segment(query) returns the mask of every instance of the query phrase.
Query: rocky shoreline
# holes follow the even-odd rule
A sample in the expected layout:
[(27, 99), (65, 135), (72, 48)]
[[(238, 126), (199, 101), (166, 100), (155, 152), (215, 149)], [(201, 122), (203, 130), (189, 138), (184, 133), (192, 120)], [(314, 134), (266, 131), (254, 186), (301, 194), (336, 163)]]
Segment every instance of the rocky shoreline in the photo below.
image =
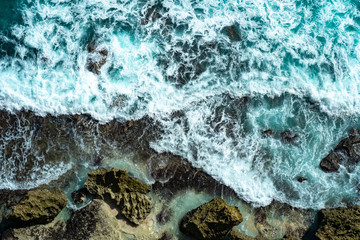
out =
[[(72, 168), (46, 184), (29, 190), (0, 190), (0, 239), (159, 239), (164, 240), (173, 239), (241, 239), (355, 239), (359, 234), (360, 215), (358, 207), (339, 208), (320, 210), (316, 221), (315, 211), (293, 208), (285, 204), (275, 202), (268, 207), (256, 208), (245, 202), (230, 188), (222, 184), (200, 169), (195, 168), (183, 158), (167, 153), (157, 153), (149, 147), (149, 142), (158, 136), (161, 130), (150, 118), (125, 122), (115, 120), (105, 124), (99, 122), (86, 115), (62, 116), (37, 116), (31, 112), (21, 111), (15, 114), (0, 111), (0, 143), (3, 147), (5, 157), (13, 160), (13, 169), (8, 168), (8, 172), (14, 171), (14, 180), (21, 182), (29, 178), (40, 156), (44, 165), (59, 164), (72, 160)], [(354, 130), (348, 138), (341, 141), (334, 151), (321, 161), (320, 166), (323, 170), (332, 169), (336, 172), (339, 164), (349, 164), (350, 169), (360, 158), (357, 154), (358, 133)], [(130, 172), (123, 169), (104, 167), (107, 157), (112, 154), (114, 148), (119, 152), (132, 154), (131, 163), (147, 177), (141, 181)], [(201, 204), (193, 204), (185, 214), (178, 216), (172, 204), (180, 196), (184, 196), (189, 192), (206, 195), (209, 201), (201, 200)], [(79, 170), (85, 163), (91, 167), (86, 168), (87, 179), (79, 180)], [(32, 148), (25, 149), (27, 158), (24, 166), (24, 141), (30, 141)], [(13, 139), (2, 141), (11, 132)], [(252, 229), (250, 236), (245, 235), (246, 228)], [(25, 134), (26, 138), (21, 140), (18, 136)], [(75, 187), (70, 188), (72, 182), (76, 182)], [(343, 156), (340, 162), (336, 156)]]

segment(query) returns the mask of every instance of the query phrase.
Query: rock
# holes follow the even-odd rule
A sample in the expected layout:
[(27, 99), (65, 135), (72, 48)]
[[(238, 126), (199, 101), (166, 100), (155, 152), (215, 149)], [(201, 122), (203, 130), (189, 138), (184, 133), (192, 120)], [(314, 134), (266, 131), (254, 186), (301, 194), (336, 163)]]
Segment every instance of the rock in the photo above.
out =
[(67, 202), (66, 196), (60, 189), (52, 190), (39, 188), (32, 190), (28, 191), (26, 197), (18, 204), (14, 206), (12, 210), (7, 217), (7, 220), (14, 223), (17, 227), (20, 226), (28, 226), (38, 224), (43, 224), (51, 222), (62, 210), (66, 206)]
[(169, 208), (166, 207), (162, 209), (156, 216), (157, 223), (161, 225), (165, 225), (171, 218), (173, 214), (172, 210)]
[(225, 34), (229, 37), (231, 41), (241, 41), (241, 39), (240, 35), (239, 35), (235, 25), (231, 25), (233, 26), (228, 26), (224, 28), (224, 30)]
[(319, 228), (316, 232), (316, 236), (321, 240), (329, 239), (338, 240), (346, 240), (359, 239), (360, 235), (360, 206), (355, 206), (353, 207), (345, 208), (325, 209), (321, 210), (318, 215), (319, 224)]
[(125, 221), (117, 218), (118, 212), (116, 208), (111, 208), (108, 204), (101, 200), (95, 199), (87, 206), (77, 211), (74, 211), (67, 225), (66, 231), (64, 235), (64, 239), (83, 240), (89, 239), (93, 240), (102, 239), (145, 239), (154, 240), (159, 238), (159, 234), (154, 232), (153, 223), (152, 219), (147, 220), (140, 225), (136, 227), (131, 226)]
[(50, 223), (45, 225), (37, 225), (25, 228), (9, 229), (5, 231), (1, 239), (4, 240), (11, 240), (15, 239), (24, 240), (69, 240), (67, 239), (76, 240), (120, 239), (133, 240), (157, 240), (161, 235), (158, 233), (154, 232), (154, 225), (151, 218), (140, 225), (136, 227), (130, 226), (125, 220), (119, 219), (117, 217), (119, 213), (116, 208), (112, 208), (102, 200), (96, 199), (84, 208), (72, 212), (69, 220), (65, 222), (57, 219)]
[(84, 185), (92, 195), (103, 196), (107, 194), (113, 194), (124, 193), (137, 192), (145, 194), (151, 191), (150, 185), (145, 184), (138, 180), (129, 176), (125, 170), (112, 168), (114, 169), (109, 170), (102, 168), (88, 173), (88, 178)]
[(121, 197), (117, 199), (117, 205), (121, 207), (121, 214), (131, 222), (136, 224), (140, 224), (150, 213), (152, 209), (152, 205), (151, 200), (149, 197), (144, 194), (137, 192), (132, 192), (128, 193), (123, 193), (119, 195)]
[(297, 181), (301, 183), (308, 180), (307, 178), (299, 176), (298, 178), (297, 176)]
[(150, 166), (149, 167), (150, 173), (156, 182), (152, 186), (154, 191), (162, 193), (162, 195), (169, 198), (180, 191), (188, 189), (194, 189), (198, 191), (205, 191), (211, 194), (225, 195), (237, 198), (237, 194), (230, 188), (220, 183), (211, 176), (200, 169), (192, 167), (185, 159), (168, 153), (154, 155), (149, 161)]
[(227, 238), (227, 240), (259, 240), (262, 238), (254, 238), (246, 235), (242, 233), (237, 229), (236, 228), (232, 228), (232, 229), (228, 235)]
[(277, 229), (268, 223), (267, 218), (266, 211), (264, 208), (260, 208), (256, 210), (254, 222), (255, 222), (255, 226), (259, 233), (260, 238), (261, 237), (263, 237), (266, 239), (273, 239), (275, 236), (277, 232)]
[(88, 190), (86, 188), (82, 188), (78, 190), (71, 193), (72, 198), (74, 202), (74, 203), (79, 204), (84, 203), (86, 199), (88, 194), (89, 194)]
[(334, 150), (321, 160), (320, 165), (321, 169), (325, 172), (336, 172), (340, 169), (340, 164), (345, 165), (349, 170), (357, 164), (360, 160), (360, 139), (356, 132), (353, 132), (349, 137), (344, 139), (336, 146)]
[(263, 137), (274, 136), (275, 134), (275, 132), (273, 130), (269, 129), (262, 131), (262, 135)]
[(116, 204), (120, 209), (121, 214), (131, 222), (137, 224), (141, 223), (149, 214), (151, 212), (152, 206), (151, 200), (148, 196), (144, 195), (150, 191), (150, 186), (141, 182), (138, 180), (129, 176), (125, 170), (119, 169), (115, 169), (107, 170), (102, 168), (91, 172), (88, 174), (88, 178), (84, 185), (91, 194)]
[(299, 137), (298, 136), (298, 135), (289, 130), (286, 130), (280, 133), (282, 141), (285, 143), (290, 144), (295, 144)]
[(162, 16), (159, 12), (161, 6), (157, 5), (155, 5), (146, 9), (145, 14), (141, 21), (142, 26), (143, 25), (147, 25), (150, 22), (154, 22), (162, 17)]
[(176, 238), (172, 237), (174, 236), (170, 234), (166, 232), (164, 233), (163, 234), (158, 240), (173, 240)]
[[(66, 226), (66, 222), (62, 221), (58, 221), (56, 220), (54, 221), (44, 225), (37, 225), (21, 228), (15, 228), (6, 230), (0, 238), (2, 240), (50, 240), (48, 239), (55, 240), (65, 240), (64, 236), (63, 236)], [(73, 239), (71, 238), (66, 238), (69, 239)]]
[(108, 50), (105, 49), (97, 50), (94, 43), (90, 43), (88, 47), (88, 51), (91, 55), (89, 57), (87, 61), (87, 66), (86, 66), (89, 71), (95, 73), (95, 74), (99, 74), (102, 66), (105, 64), (108, 56)]
[(225, 201), (220, 198), (216, 198), (211, 201), (202, 205), (197, 208), (192, 210), (185, 215), (182, 220), (180, 224), (180, 230), (184, 233), (197, 239), (207, 239), (216, 240), (224, 238), (229, 231), (235, 226), (241, 223), (243, 219), (241, 214), (237, 207), (233, 206), (229, 206)]

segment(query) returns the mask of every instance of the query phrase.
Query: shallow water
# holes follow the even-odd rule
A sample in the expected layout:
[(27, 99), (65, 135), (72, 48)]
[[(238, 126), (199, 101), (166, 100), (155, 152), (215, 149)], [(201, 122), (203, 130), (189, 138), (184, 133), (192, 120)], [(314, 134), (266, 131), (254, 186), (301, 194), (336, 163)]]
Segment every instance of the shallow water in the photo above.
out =
[[(97, 1), (75, 0), (20, 0), (16, 1), (0, 1), (0, 108), (12, 111), (30, 109), (40, 115), (86, 113), (103, 122), (116, 118), (122, 120), (139, 119), (147, 115), (151, 116), (163, 130), (161, 137), (150, 144), (157, 152), (170, 152), (184, 157), (236, 191), (240, 197), (256, 206), (268, 205), (274, 200), (305, 208), (333, 207), (358, 201), (359, 168), (350, 173), (343, 168), (338, 174), (326, 174), (320, 170), (319, 163), (353, 127), (359, 127), (360, 101), (359, 94), (360, 72), (359, 58), (360, 4), (353, 0), (290, 1), (251, 0), (237, 1), (125, 1), (105, 0)], [(56, 177), (57, 166), (42, 169), (44, 174), (33, 175), (38, 184), (48, 181), (49, 176)], [(89, 61), (101, 61), (101, 50), (109, 51), (98, 75), (88, 70)], [(280, 135), (288, 129), (299, 137), (294, 144), (284, 142)], [(11, 188), (25, 187), (21, 184), (16, 185), (11, 176), (2, 172), (2, 183), (11, 182)], [(1, 171), (12, 163), (5, 157), (4, 150), (0, 149)], [(274, 136), (266, 137), (261, 133), (268, 129), (274, 130)], [(300, 184), (296, 179), (301, 176), (309, 179)], [(95, 50), (88, 52), (89, 46), (94, 46)]]

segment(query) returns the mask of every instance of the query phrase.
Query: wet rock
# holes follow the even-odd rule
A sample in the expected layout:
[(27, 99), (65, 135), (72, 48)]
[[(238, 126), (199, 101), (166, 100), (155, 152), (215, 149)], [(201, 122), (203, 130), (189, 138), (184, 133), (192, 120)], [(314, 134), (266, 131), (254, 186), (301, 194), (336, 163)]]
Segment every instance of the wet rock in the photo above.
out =
[(68, 222), (66, 230), (64, 235), (64, 239), (84, 240), (91, 239), (157, 239), (160, 237), (153, 230), (152, 220), (136, 227), (129, 226), (126, 221), (121, 220), (117, 218), (118, 213), (117, 209), (112, 208), (102, 200), (96, 199), (88, 205), (86, 207), (74, 212)]
[(174, 238), (174, 236), (166, 232), (164, 233), (163, 234), (158, 240), (173, 240), (177, 238)]
[(88, 51), (90, 54), (90, 55), (87, 61), (87, 66), (86, 66), (89, 71), (95, 73), (95, 74), (99, 74), (102, 67), (106, 62), (108, 55), (108, 50), (104, 49), (98, 50), (96, 48), (95, 43), (90, 43), (88, 47)]
[(154, 22), (162, 17), (162, 16), (159, 11), (163, 7), (160, 5), (153, 5), (155, 6), (148, 7), (145, 12), (145, 14), (141, 22), (142, 25), (146, 25), (150, 22)]
[(152, 209), (152, 205), (151, 200), (149, 197), (144, 194), (137, 192), (132, 192), (128, 193), (123, 193), (116, 199), (117, 203), (117, 204), (121, 209), (120, 213), (127, 219), (131, 222), (137, 224), (139, 224), (146, 219), (146, 218), (150, 213)]
[(73, 192), (72, 193), (71, 195), (74, 202), (74, 203), (79, 204), (84, 203), (86, 199), (88, 194), (89, 194), (88, 190), (86, 188), (82, 188), (78, 190)]
[(320, 165), (321, 169), (325, 172), (337, 172), (340, 167), (339, 163), (343, 162), (345, 158), (344, 157), (343, 155), (339, 153), (331, 152), (331, 153), (321, 160)]
[(260, 237), (254, 238), (246, 235), (242, 233), (237, 229), (236, 228), (232, 228), (232, 229), (229, 234), (228, 234), (226, 239), (229, 240), (261, 240), (262, 238)]
[(92, 194), (100, 196), (103, 196), (108, 193), (113, 194), (135, 192), (143, 193), (144, 194), (148, 193), (151, 189), (149, 185), (143, 183), (137, 179), (131, 177), (127, 174), (126, 170), (120, 169), (116, 169), (114, 168), (109, 170), (102, 168), (97, 170), (89, 172), (88, 177), (84, 185), (88, 190)]
[(163, 196), (170, 197), (176, 194), (180, 191), (188, 189), (194, 189), (198, 191), (205, 191), (211, 194), (223, 194), (237, 198), (236, 193), (230, 188), (222, 184), (200, 169), (192, 167), (186, 160), (168, 153), (154, 155), (149, 161), (150, 165), (149, 168), (151, 176), (157, 181), (152, 186), (154, 191), (162, 193)]
[(262, 135), (263, 137), (274, 136), (275, 134), (275, 132), (273, 130), (269, 129), (262, 131)]
[(28, 191), (24, 199), (18, 204), (13, 207), (12, 210), (7, 217), (7, 220), (14, 223), (17, 227), (20, 226), (28, 226), (38, 224), (43, 224), (51, 222), (62, 210), (66, 206), (67, 202), (66, 196), (60, 189), (52, 190), (39, 188), (32, 190)]
[(360, 206), (355, 206), (353, 207), (345, 208), (325, 209), (321, 210), (318, 215), (319, 219), (319, 227), (316, 233), (316, 235), (319, 239), (324, 240), (326, 239), (341, 240), (359, 239), (360, 233)]
[(234, 25), (230, 26), (225, 27), (223, 31), (224, 31), (226, 35), (230, 38), (231, 41), (241, 41), (241, 39), (240, 34), (239, 34), (236, 26)]
[[(66, 222), (62, 221), (56, 221), (56, 220), (48, 224), (42, 225), (36, 225), (28, 227), (22, 228), (14, 228), (6, 230), (0, 238), (2, 240), (51, 240), (62, 240), (66, 239), (63, 235), (66, 226)], [(71, 239), (73, 238), (69, 238), (67, 239)]]
[(325, 172), (337, 172), (339, 169), (341, 164), (345, 166), (350, 170), (360, 161), (360, 139), (356, 132), (352, 132), (354, 133), (348, 137), (344, 139), (336, 146), (334, 150), (321, 160), (320, 165), (321, 169)]
[(259, 208), (261, 209), (257, 209), (255, 216), (255, 226), (258, 231), (260, 236), (265, 238), (268, 239), (273, 239), (275, 236), (277, 232), (277, 229), (268, 223), (266, 214), (266, 210), (263, 208)]
[(166, 207), (162, 209), (156, 216), (157, 223), (161, 225), (165, 225), (171, 218), (173, 214), (172, 210), (169, 208)]
[(193, 210), (187, 213), (183, 218), (180, 224), (180, 230), (184, 233), (197, 239), (211, 239), (216, 240), (224, 238), (229, 231), (235, 226), (242, 222), (242, 216), (240, 212), (237, 207), (233, 206), (229, 206), (225, 201), (219, 198), (216, 198), (209, 202), (204, 204)]
[(103, 168), (91, 172), (88, 174), (88, 178), (84, 185), (91, 194), (114, 203), (119, 207), (121, 214), (131, 222), (137, 224), (141, 223), (149, 214), (151, 212), (152, 206), (151, 200), (148, 196), (144, 195), (150, 191), (150, 186), (141, 182), (138, 180), (129, 176), (125, 170), (119, 169), (114, 169), (108, 170)]
[(298, 135), (289, 130), (286, 130), (280, 133), (282, 141), (285, 143), (290, 144), (295, 144), (299, 137), (298, 136)]
[(299, 176), (298, 178), (297, 176), (297, 181), (301, 183), (308, 180), (307, 178)]
[[(302, 239), (308, 231), (308, 230), (314, 221), (316, 212), (312, 210), (306, 210), (302, 209), (294, 208), (286, 204), (274, 201), (268, 206), (260, 208), (255, 210), (255, 214), (254, 219), (255, 226), (258, 231), (259, 235), (256, 239), (272, 239), (280, 234), (284, 234), (285, 229), (285, 236), (289, 239)], [(268, 217), (272, 219), (272, 222), (268, 221)]]

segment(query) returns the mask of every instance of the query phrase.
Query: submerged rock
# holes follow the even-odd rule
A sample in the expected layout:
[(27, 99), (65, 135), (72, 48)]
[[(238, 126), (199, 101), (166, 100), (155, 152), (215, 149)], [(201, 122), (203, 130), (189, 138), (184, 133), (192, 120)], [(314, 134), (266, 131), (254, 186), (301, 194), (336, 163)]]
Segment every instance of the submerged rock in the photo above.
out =
[(237, 207), (228, 205), (225, 201), (220, 198), (216, 198), (209, 202), (204, 204), (193, 210), (187, 213), (183, 218), (180, 224), (180, 230), (184, 233), (197, 239), (207, 239), (216, 240), (224, 238), (231, 229), (242, 222), (242, 215)]
[(39, 188), (32, 190), (28, 191), (26, 197), (18, 204), (14, 206), (12, 210), (7, 217), (7, 220), (14, 223), (14, 225), (19, 226), (28, 226), (38, 224), (43, 224), (51, 222), (62, 210), (66, 206), (67, 202), (66, 196), (60, 189), (52, 190)]
[(150, 165), (149, 168), (151, 176), (157, 181), (152, 186), (153, 190), (162, 193), (165, 197), (170, 197), (176, 194), (180, 191), (188, 189), (194, 189), (198, 191), (205, 191), (211, 194), (224, 194), (230, 196), (237, 197), (237, 196), (233, 189), (220, 183), (211, 176), (200, 169), (194, 167), (183, 158), (167, 153), (154, 155), (149, 161)]
[(117, 205), (120, 209), (121, 214), (131, 222), (137, 224), (141, 223), (150, 213), (152, 208), (151, 200), (148, 196), (144, 195), (150, 191), (150, 186), (141, 182), (138, 180), (129, 176), (125, 170), (119, 169), (114, 169), (108, 170), (103, 168), (91, 172), (88, 174), (88, 178), (84, 185), (90, 193), (102, 199), (109, 200)]
[(319, 227), (316, 233), (316, 237), (317, 237), (321, 240), (329, 239), (338, 240), (351, 240), (360, 238), (360, 206), (353, 207), (345, 208), (325, 209), (320, 211), (318, 217), (319, 215)]
[(232, 228), (232, 230), (230, 232), (227, 236), (226, 240), (261, 240), (262, 238), (260, 237), (254, 238), (246, 235), (242, 233), (237, 229), (236, 228)]
[(82, 188), (78, 190), (71, 193), (72, 198), (74, 202), (74, 203), (79, 204), (84, 203), (86, 199), (88, 194), (89, 194), (88, 190), (86, 188)]
[(321, 160), (320, 165), (321, 169), (325, 172), (336, 172), (340, 169), (340, 164), (345, 165), (349, 169), (357, 164), (360, 160), (360, 138), (357, 133), (352, 133), (349, 137), (344, 139), (338, 144), (334, 150)]
[(96, 48), (95, 43), (90, 43), (88, 46), (88, 51), (90, 54), (90, 55), (87, 61), (87, 66), (86, 66), (89, 71), (95, 73), (95, 74), (99, 74), (101, 69), (103, 65), (105, 65), (108, 55), (108, 50), (104, 49), (99, 50), (97, 49)]
[(227, 36), (228, 36), (231, 41), (241, 41), (241, 37), (235, 25), (231, 25), (233, 26), (229, 26), (225, 27), (223, 31), (224, 31)]
[(298, 140), (299, 136), (293, 132), (289, 130), (286, 130), (280, 133), (282, 141), (285, 143), (290, 144), (294, 144)]

